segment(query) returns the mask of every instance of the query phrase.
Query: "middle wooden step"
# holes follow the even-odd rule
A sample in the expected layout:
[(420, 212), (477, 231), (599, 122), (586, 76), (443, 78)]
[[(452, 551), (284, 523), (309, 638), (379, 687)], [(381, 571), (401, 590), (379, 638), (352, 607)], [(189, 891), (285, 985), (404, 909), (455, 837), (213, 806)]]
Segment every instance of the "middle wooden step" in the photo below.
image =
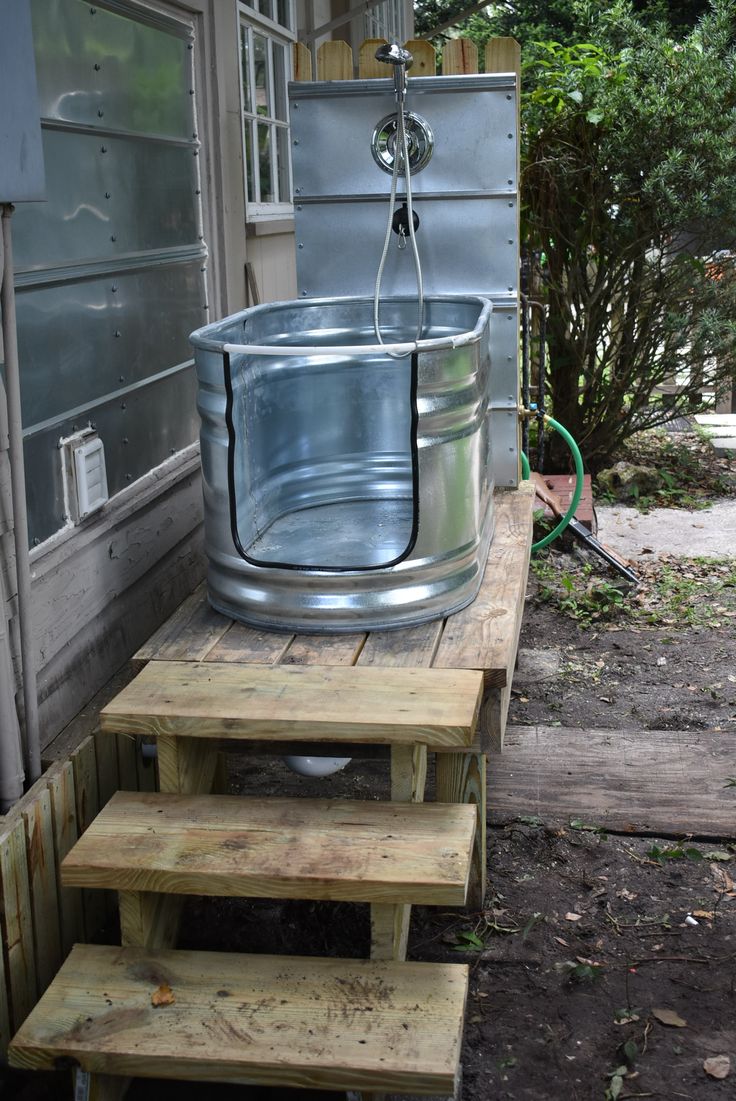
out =
[(472, 805), (319, 799), (251, 798), (236, 796), (117, 792), (60, 865), (63, 885), (134, 891), (238, 897), (256, 897), (461, 906), (466, 900), (476, 816)]

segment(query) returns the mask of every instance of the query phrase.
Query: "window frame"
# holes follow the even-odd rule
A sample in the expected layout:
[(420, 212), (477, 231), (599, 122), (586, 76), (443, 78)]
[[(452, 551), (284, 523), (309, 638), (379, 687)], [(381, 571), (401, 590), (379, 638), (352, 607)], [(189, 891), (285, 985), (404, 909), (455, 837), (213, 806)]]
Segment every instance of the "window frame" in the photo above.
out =
[[(288, 83), (292, 76), (292, 44), (297, 42), (295, 0), (285, 0), (290, 26), (278, 23), (249, 4), (238, 2), (238, 42), (240, 81), (241, 137), (243, 153), (243, 181), (247, 224), (294, 217), (290, 139), (290, 121), (288, 115)], [(284, 97), (286, 119), (280, 119), (273, 115), (259, 115), (257, 111), (253, 39), (254, 33), (265, 40), (267, 49), (266, 84), (268, 102), (274, 108), (276, 100), (274, 46), (283, 47), (284, 65), (282, 93)], [(259, 163), (256, 155), (252, 164), (252, 190), (249, 181), (248, 148), (257, 151), (257, 132), (259, 123), (268, 126), (271, 137), (270, 148), (271, 177), (278, 196), (277, 201), (261, 201)], [(288, 200), (284, 200), (279, 191), (281, 184), (279, 168), (279, 142), (274, 139), (280, 131), (288, 135), (285, 146), (287, 163), (283, 166), (289, 194)], [(248, 40), (247, 60), (248, 68), (247, 78), (253, 110), (246, 109), (245, 97), (246, 75), (244, 64), (246, 53), (243, 48), (243, 34)], [(246, 125), (250, 132), (250, 141), (246, 144)], [(270, 0), (272, 7), (278, 9), (278, 0)], [(255, 197), (252, 201), (250, 195), (251, 189)]]

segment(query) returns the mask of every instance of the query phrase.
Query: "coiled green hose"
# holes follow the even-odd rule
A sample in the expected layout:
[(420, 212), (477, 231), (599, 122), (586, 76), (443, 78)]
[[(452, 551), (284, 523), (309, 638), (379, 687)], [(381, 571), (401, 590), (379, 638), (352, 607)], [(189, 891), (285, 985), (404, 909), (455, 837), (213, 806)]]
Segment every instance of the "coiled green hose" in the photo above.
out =
[[(584, 473), (582, 457), (576, 442), (566, 428), (547, 414), (536, 413), (532, 410), (525, 410), (523, 414), (534, 416), (544, 420), (545, 424), (560, 434), (570, 449), (575, 464), (576, 484), (570, 504), (566, 512), (555, 527), (544, 537), (532, 545), (532, 552), (536, 552), (546, 547), (563, 532), (574, 517), (582, 495), (584, 480)], [(522, 473), (524, 478), (530, 478), (531, 471), (527, 455), (522, 451), (521, 456)]]

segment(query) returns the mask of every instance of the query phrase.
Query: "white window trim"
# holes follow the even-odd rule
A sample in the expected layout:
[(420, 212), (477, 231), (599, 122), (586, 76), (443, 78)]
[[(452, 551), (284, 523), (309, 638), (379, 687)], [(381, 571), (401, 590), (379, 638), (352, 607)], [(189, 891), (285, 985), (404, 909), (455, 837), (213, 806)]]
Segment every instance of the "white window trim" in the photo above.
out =
[[(292, 30), (274, 21), (243, 2), (238, 2), (238, 40), (240, 84), (241, 136), (246, 115), (243, 87), (241, 33), (241, 27), (245, 25), (255, 30), (264, 32), (267, 37), (275, 39), (286, 47), (285, 53), (287, 68), (287, 84), (292, 74), (292, 52), (289, 47), (297, 41), (296, 29)], [(248, 172), (244, 136), (242, 136), (243, 148), (243, 183), (246, 212), (246, 224), (293, 218), (294, 208), (293, 201), (268, 203), (250, 202), (248, 198)], [(270, 101), (274, 102), (273, 89), (273, 68), (270, 64), (268, 68), (269, 92)], [(288, 0), (292, 27), (296, 28), (295, 0)], [(288, 170), (291, 188), (291, 157), (289, 156)], [(249, 61), (252, 66), (252, 49), (249, 53)], [(286, 129), (289, 133), (290, 124), (287, 118)]]

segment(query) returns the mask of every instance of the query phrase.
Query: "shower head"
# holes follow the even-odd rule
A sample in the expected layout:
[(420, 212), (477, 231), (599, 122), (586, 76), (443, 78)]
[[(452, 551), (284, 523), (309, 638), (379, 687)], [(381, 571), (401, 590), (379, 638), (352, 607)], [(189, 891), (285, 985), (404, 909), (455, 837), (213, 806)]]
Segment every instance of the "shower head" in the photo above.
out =
[(395, 43), (391, 44), (385, 43), (376, 50), (375, 56), (377, 60), (394, 66), (394, 83), (397, 101), (402, 104), (406, 90), (406, 73), (413, 63), (413, 54)]
[(413, 64), (413, 55), (407, 50), (394, 43), (390, 45), (385, 43), (376, 50), (375, 59), (385, 63), (403, 67), (408, 70)]

